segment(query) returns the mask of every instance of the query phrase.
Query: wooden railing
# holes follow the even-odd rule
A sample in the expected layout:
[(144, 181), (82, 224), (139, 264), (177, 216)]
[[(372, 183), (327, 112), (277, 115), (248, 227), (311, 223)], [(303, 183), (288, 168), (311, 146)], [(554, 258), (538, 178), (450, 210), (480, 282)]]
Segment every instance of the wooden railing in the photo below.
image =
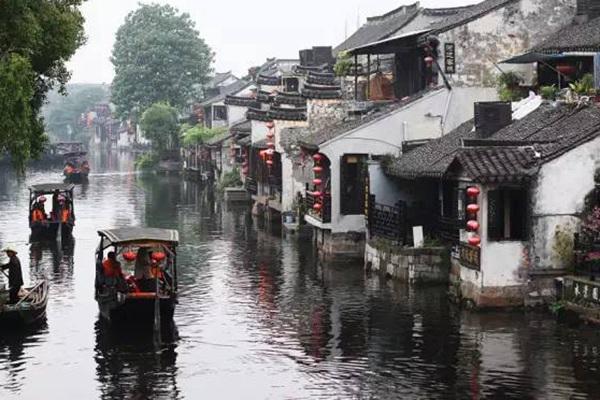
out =
[(318, 212), (314, 210), (314, 204), (318, 201), (312, 193), (307, 191), (305, 198), (305, 204), (307, 211), (308, 215), (313, 217), (324, 223), (331, 223), (331, 198), (330, 194), (325, 194), (323, 201), (323, 205), (322, 210)]
[(368, 211), (368, 223), (369, 233), (371, 238), (384, 238), (402, 244), (406, 242), (407, 233), (406, 212), (406, 204), (403, 202), (399, 202), (394, 206), (385, 205), (375, 202), (375, 196), (370, 196)]

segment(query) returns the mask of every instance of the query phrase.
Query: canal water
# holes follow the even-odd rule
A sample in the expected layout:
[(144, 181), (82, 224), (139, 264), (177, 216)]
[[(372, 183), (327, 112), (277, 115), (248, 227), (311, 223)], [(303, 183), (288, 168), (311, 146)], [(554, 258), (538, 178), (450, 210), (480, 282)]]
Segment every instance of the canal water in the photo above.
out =
[[(75, 242), (61, 246), (29, 243), (27, 221), (27, 185), (61, 180), (59, 169), (35, 170), (19, 181), (10, 171), (0, 172), (0, 244), (17, 246), (27, 282), (46, 277), (51, 285), (46, 324), (22, 332), (0, 332), (0, 399), (460, 399), (571, 399), (600, 398), (600, 336), (598, 328), (561, 324), (545, 313), (465, 313), (450, 305), (444, 288), (412, 288), (364, 274), (361, 265), (320, 265), (316, 259), (309, 240), (282, 240), (280, 234), (260, 226), (244, 207), (228, 207), (194, 184), (176, 177), (136, 176), (130, 157), (111, 153), (94, 159), (89, 185), (77, 186)], [(176, 311), (174, 328), (157, 347), (150, 334), (112, 329), (100, 321), (94, 299), (94, 251), (97, 244), (96, 229), (126, 226), (173, 228), (180, 230), (180, 303)]]

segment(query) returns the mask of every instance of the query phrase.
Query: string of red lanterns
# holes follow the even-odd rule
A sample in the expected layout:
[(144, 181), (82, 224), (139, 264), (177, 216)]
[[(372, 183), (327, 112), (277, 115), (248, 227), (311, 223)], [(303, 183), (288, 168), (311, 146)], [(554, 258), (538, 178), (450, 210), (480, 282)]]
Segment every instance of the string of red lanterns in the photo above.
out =
[(266, 163), (270, 170), (274, 163), (273, 158), (275, 151), (275, 145), (274, 141), (275, 134), (274, 130), (275, 126), (274, 122), (270, 121), (266, 124), (268, 129), (267, 136), (267, 150), (265, 151), (266, 159)]
[(324, 192), (322, 174), (324, 170), (321, 164), (323, 157), (321, 154), (317, 153), (313, 155), (314, 166), (313, 169), (314, 176), (313, 183), (315, 189), (312, 194), (315, 201), (313, 206), (313, 210), (320, 214), (322, 213), (324, 202)]
[(480, 189), (477, 187), (468, 187), (466, 193), (470, 203), (467, 207), (468, 218), (467, 225), (467, 231), (472, 233), (468, 240), (469, 245), (477, 247), (481, 245), (481, 238), (479, 234), (480, 225), (478, 221), (478, 214), (480, 211), (480, 207), (478, 203), (478, 198), (480, 194)]

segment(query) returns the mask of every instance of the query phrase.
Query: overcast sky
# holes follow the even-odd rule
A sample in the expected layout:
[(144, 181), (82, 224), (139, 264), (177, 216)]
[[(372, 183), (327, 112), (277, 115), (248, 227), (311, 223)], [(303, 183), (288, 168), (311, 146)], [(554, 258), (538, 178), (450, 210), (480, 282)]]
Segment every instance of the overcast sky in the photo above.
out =
[[(346, 23), (349, 35), (356, 30), (357, 22), (364, 23), (367, 17), (385, 13), (404, 4), (412, 4), (414, 0), (266, 0), (155, 0), (162, 4), (167, 3), (191, 15), (201, 36), (216, 53), (215, 68), (219, 72), (231, 70), (238, 75), (244, 75), (250, 66), (259, 65), (268, 57), (296, 58), (300, 49), (321, 45), (335, 45), (344, 40)], [(116, 31), (128, 13), (137, 8), (140, 0), (88, 0), (83, 8), (86, 24), (87, 44), (78, 51), (69, 64), (73, 74), (72, 83), (111, 83), (113, 76), (113, 70), (109, 59)], [(480, 0), (422, 0), (421, 5), (428, 7), (443, 7), (473, 4)]]

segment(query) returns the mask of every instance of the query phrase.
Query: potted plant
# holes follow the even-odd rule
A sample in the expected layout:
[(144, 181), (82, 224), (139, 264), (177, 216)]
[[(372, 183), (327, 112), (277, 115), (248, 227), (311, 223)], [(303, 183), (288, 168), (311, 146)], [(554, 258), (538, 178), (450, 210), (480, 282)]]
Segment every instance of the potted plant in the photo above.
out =
[(555, 101), (558, 95), (559, 91), (556, 85), (550, 85), (548, 86), (541, 86), (540, 89), (540, 95), (544, 100)]
[(502, 101), (517, 101), (523, 98), (522, 91), (520, 85), (523, 81), (523, 80), (517, 73), (513, 72), (505, 72), (500, 75), (497, 80), (498, 86), (498, 90), (499, 96)]

